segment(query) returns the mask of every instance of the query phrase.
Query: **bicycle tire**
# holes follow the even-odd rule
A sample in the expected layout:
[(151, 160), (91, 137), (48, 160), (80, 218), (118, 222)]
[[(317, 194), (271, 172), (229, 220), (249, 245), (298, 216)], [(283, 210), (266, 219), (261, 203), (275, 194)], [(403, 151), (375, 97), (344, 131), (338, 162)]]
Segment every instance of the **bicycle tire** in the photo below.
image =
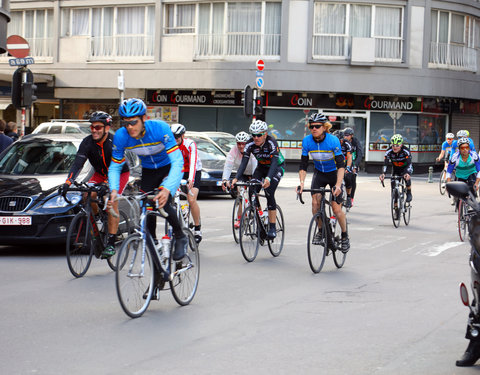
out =
[(411, 212), (411, 207), (410, 202), (405, 202), (404, 205), (403, 219), (406, 226), (410, 225), (409, 224)]
[(440, 194), (443, 195), (445, 194), (446, 188), (446, 172), (444, 168), (440, 176), (439, 182), (439, 186)]
[[(391, 196), (391, 214), (393, 223), (395, 228), (398, 228), (400, 224), (401, 217), (401, 213), (399, 208), (400, 206), (400, 198), (397, 190), (393, 188)], [(397, 200), (397, 208), (395, 208), (395, 200)]]
[(200, 271), (200, 258), (198, 245), (193, 234), (190, 230), (185, 230), (188, 237), (188, 241), (187, 254), (182, 261), (174, 261), (171, 255), (170, 260), (170, 270), (176, 269), (171, 281), (169, 282), (171, 291), (174, 298), (177, 303), (182, 306), (188, 305), (193, 299), (196, 293), (198, 287)]
[(142, 266), (143, 244), (141, 237), (137, 232), (128, 236), (121, 246), (117, 259), (115, 283), (118, 299), (123, 310), (130, 318), (138, 318), (146, 311), (152, 298), (154, 281), (154, 265), (151, 256), (150, 250), (146, 248), (143, 275), (141, 271)]
[[(347, 254), (347, 252), (345, 252), (341, 251), (341, 234), (342, 232), (341, 227), (338, 221), (338, 219), (336, 223), (335, 222), (333, 237), (334, 235), (334, 245), (332, 251), (333, 258), (335, 266), (338, 268), (342, 268), (345, 262)], [(347, 229), (347, 233), (348, 231), (348, 224), (346, 221)]]
[(254, 261), (258, 253), (259, 245), (260, 241), (259, 234), (260, 229), (257, 220), (255, 208), (249, 205), (243, 212), (241, 221), (240, 226), (240, 232), (239, 241), (242, 254), (244, 258), (248, 263)]
[(73, 219), (70, 225), (67, 233), (66, 246), (66, 255), (68, 267), (73, 276), (77, 278), (83, 277), (89, 268), (93, 257), (93, 247), (91, 231), (91, 226), (89, 226), (87, 216), (85, 212), (79, 212)]
[(238, 216), (238, 208), (242, 200), (241, 196), (237, 196), (237, 197), (234, 201), (233, 209), (232, 214), (232, 228), (233, 238), (238, 245), (239, 241), (239, 229), (241, 228), (235, 228), (235, 222)]
[[(307, 239), (307, 249), (308, 259), (311, 270), (315, 273), (319, 273), (322, 269), (324, 265), (326, 256), (328, 251), (328, 241), (327, 237), (328, 233), (326, 226), (326, 222), (325, 217), (320, 228), (318, 226), (318, 221), (321, 217), (320, 213), (316, 213), (312, 218), (309, 227)], [(315, 237), (320, 231), (323, 242), (323, 244), (314, 244), (313, 241)]]
[(458, 229), (459, 237), (462, 242), (465, 241), (467, 232), (467, 227), (466, 214), (468, 207), (460, 198), (458, 205)]
[(283, 249), (285, 232), (285, 226), (283, 213), (279, 205), (277, 203), (276, 208), (276, 238), (272, 240), (268, 240), (268, 247), (270, 252), (273, 257), (278, 257)]
[(107, 262), (110, 268), (114, 271), (116, 271), (116, 267), (118, 255), (119, 250), (123, 242), (133, 231), (133, 227), (128, 217), (124, 211), (120, 210), (119, 213), (119, 224), (116, 236), (115, 247), (115, 254), (107, 259)]

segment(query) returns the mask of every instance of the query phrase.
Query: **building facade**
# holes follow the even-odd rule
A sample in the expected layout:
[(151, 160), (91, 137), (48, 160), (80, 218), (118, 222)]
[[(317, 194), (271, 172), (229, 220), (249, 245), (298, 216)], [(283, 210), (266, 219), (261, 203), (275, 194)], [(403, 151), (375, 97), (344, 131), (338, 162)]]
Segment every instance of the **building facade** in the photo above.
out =
[[(365, 146), (367, 166), (380, 163), (392, 133), (402, 133), (411, 147), (415, 164), (432, 164), (447, 133), (467, 128), (478, 147), (480, 139), (480, 87), (479, 83), (480, 19), (480, 2), (472, 0), (457, 1), (443, 0), (324, 1), (306, 0), (266, 1), (234, 1), (104, 0), (101, 5), (91, 0), (65, 0), (23, 1), (11, 0), (8, 33), (20, 35), (28, 40), (35, 63), (29, 66), (39, 87), (37, 100), (28, 118), (31, 126), (52, 118), (83, 118), (95, 110), (105, 110), (115, 115), (120, 97), (140, 97), (148, 103), (148, 117), (183, 123), (191, 130), (215, 130), (233, 133), (247, 129), (249, 121), (243, 113), (242, 92), (246, 85), (258, 86), (264, 102), (266, 120), (288, 159), (299, 159), (301, 141), (306, 132), (305, 120), (309, 113), (320, 110), (327, 114), (335, 128), (353, 127), (356, 135)], [(19, 116), (9, 105), (9, 78), (13, 72), (6, 55), (0, 55), (0, 109), (4, 107), (4, 116)], [(265, 69), (258, 73), (255, 62), (260, 58), (265, 62)]]

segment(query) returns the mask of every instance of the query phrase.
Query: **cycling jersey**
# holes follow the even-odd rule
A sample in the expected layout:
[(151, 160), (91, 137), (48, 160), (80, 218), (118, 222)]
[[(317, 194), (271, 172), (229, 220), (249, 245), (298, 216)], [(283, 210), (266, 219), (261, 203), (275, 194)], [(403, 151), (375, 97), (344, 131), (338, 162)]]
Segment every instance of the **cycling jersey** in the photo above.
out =
[(363, 157), (363, 150), (361, 144), (356, 137), (352, 137), (352, 139), (350, 143), (352, 147), (352, 154), (353, 164), (358, 168)]
[[(238, 149), (237, 145), (234, 145), (227, 155), (224, 167), (222, 176), (222, 180), (229, 180), (230, 176), (233, 169), (238, 169), (244, 155)], [(257, 166), (257, 162), (256, 158), (249, 158), (249, 160), (244, 172), (244, 173), (248, 175), (252, 175)]]
[[(450, 159), (458, 150), (458, 144), (457, 140), (454, 140), (452, 143), (452, 144), (450, 152)], [(470, 137), (469, 139), (468, 137), (469, 141), (470, 150), (476, 152), (475, 146), (473, 141)]]
[[(90, 162), (96, 173), (106, 178), (108, 177), (108, 169), (111, 161), (112, 155), (113, 135), (109, 133), (104, 141), (97, 142), (93, 140), (92, 134), (83, 139), (80, 145), (66, 182), (69, 184), (75, 180), (87, 160)], [(125, 163), (121, 169), (121, 174), (129, 171), (129, 166)]]
[(441, 149), (445, 152), (444, 157), (445, 159), (449, 159), (451, 155), (452, 145), (453, 147), (453, 141), (452, 144), (449, 144), (448, 141), (444, 141), (442, 144), (442, 148)]
[(352, 147), (349, 141), (344, 140), (340, 142), (341, 144), (341, 148), (343, 156), (346, 158), (348, 153), (352, 153)]
[(470, 175), (476, 174), (477, 178), (480, 178), (480, 162), (478, 154), (470, 149), (469, 155), (466, 161), (464, 161), (459, 151), (455, 152), (452, 156), (449, 162), (447, 169), (446, 178), (451, 178), (452, 173), (455, 169), (455, 174), (458, 179), (467, 180)]
[(409, 149), (403, 145), (398, 153), (393, 152), (391, 145), (385, 153), (384, 160), (383, 173), (386, 173), (389, 161), (391, 162), (395, 170), (403, 169), (407, 173), (411, 174), (413, 171), (411, 156)]
[(159, 169), (167, 165), (171, 164), (171, 168), (165, 180), (161, 183), (161, 187), (164, 187), (174, 194), (178, 188), (182, 177), (183, 158), (168, 124), (163, 121), (155, 120), (147, 120), (144, 124), (144, 130), (141, 137), (137, 139), (131, 137), (125, 127), (118, 129), (114, 136), (113, 143), (112, 161), (109, 170), (109, 181), (111, 190), (118, 190), (118, 186), (119, 176), (121, 168), (125, 162), (125, 158), (124, 154), (126, 150), (130, 150), (139, 156), (143, 169)]
[(192, 140), (185, 137), (183, 141), (179, 146), (180, 151), (182, 152), (184, 164), (182, 172), (188, 173), (188, 181), (195, 181), (196, 172), (202, 170), (202, 164), (200, 158), (198, 157), (197, 144)]
[(328, 133), (325, 133), (325, 137), (322, 141), (318, 142), (314, 140), (313, 135), (309, 135), (304, 138), (302, 142), (302, 157), (307, 157), (310, 155), (313, 159), (315, 168), (321, 172), (331, 172), (337, 170), (336, 156), (343, 156), (340, 142), (338, 138)]

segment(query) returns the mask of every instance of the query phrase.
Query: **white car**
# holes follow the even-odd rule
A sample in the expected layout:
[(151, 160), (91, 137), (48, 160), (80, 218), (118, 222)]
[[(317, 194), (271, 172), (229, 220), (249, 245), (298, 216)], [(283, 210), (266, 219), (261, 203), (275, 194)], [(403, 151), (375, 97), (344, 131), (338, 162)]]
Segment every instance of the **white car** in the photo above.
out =
[(80, 134), (87, 135), (91, 134), (90, 127), (90, 122), (86, 120), (54, 120), (42, 123), (35, 128), (31, 134)]
[(235, 136), (229, 133), (225, 132), (209, 131), (202, 132), (190, 131), (186, 131), (186, 138), (200, 138), (205, 139), (213, 143), (218, 147), (227, 155), (232, 147), (236, 144), (236, 140)]

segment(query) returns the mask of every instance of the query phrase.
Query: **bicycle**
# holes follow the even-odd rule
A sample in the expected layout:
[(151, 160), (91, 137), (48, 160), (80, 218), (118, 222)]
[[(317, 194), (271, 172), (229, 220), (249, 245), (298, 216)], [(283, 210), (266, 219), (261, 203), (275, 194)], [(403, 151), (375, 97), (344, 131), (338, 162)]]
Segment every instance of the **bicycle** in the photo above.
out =
[[(402, 214), (405, 225), (409, 225), (411, 210), (411, 206), (410, 202), (406, 202), (406, 185), (405, 181), (403, 177), (394, 175), (395, 176), (387, 176), (384, 178), (394, 180), (395, 185), (391, 192), (391, 209), (392, 219), (394, 227), (398, 228), (400, 224)], [(384, 181), (381, 181), (382, 186), (385, 187)]]
[[(248, 262), (254, 261), (258, 253), (259, 246), (264, 245), (266, 240), (270, 252), (273, 257), (278, 257), (283, 249), (285, 230), (283, 213), (279, 205), (276, 205), (276, 230), (277, 236), (273, 239), (267, 239), (267, 235), (269, 222), (268, 217), (268, 212), (266, 209), (262, 211), (259, 200), (259, 196), (252, 188), (250, 194), (250, 203), (243, 211), (240, 223), (239, 236), (239, 243), (243, 257)], [(249, 181), (251, 182), (237, 182), (236, 186), (254, 187), (263, 185), (259, 182)]]
[[(472, 216), (475, 215), (475, 211), (470, 208), (471, 204), (469, 205), (467, 201), (469, 198), (476, 202), (477, 196), (476, 198), (477, 194), (474, 194), (469, 190), (469, 194), (465, 199), (464, 197), (458, 198), (457, 196), (458, 202), (458, 211), (457, 220), (459, 237), (462, 242), (467, 238), (467, 233), (469, 222)], [(468, 187), (470, 189), (467, 183), (465, 183)]]
[(440, 194), (443, 195), (445, 194), (446, 190), (446, 184), (447, 180), (446, 175), (446, 168), (444, 168), (440, 174), (439, 185)]
[[(161, 290), (165, 290), (165, 283), (169, 282), (169, 288), (176, 302), (181, 306), (189, 304), (193, 299), (198, 288), (200, 265), (199, 251), (193, 233), (185, 226), (184, 221), (180, 220), (182, 229), (188, 237), (187, 255), (180, 261), (175, 261), (172, 256), (176, 238), (172, 238), (172, 227), (167, 223), (165, 227), (166, 231), (159, 245), (155, 246), (154, 241), (147, 227), (147, 217), (151, 215), (165, 218), (169, 215), (162, 209), (156, 211), (149, 209), (147, 201), (153, 199), (155, 192), (136, 195), (134, 199), (140, 201), (141, 212), (139, 225), (133, 234), (129, 235), (121, 247), (117, 259), (116, 282), (116, 289), (118, 298), (123, 311), (132, 318), (140, 317), (147, 310), (152, 298), (159, 299)], [(181, 215), (180, 209), (177, 205), (177, 214)]]
[[(73, 218), (67, 233), (66, 246), (66, 255), (68, 267), (73, 276), (79, 278), (85, 275), (89, 268), (93, 257), (100, 258), (103, 251), (107, 245), (108, 235), (108, 216), (106, 211), (105, 213), (106, 201), (102, 209), (100, 206), (102, 198), (108, 193), (108, 187), (102, 184), (90, 185), (86, 183), (80, 183), (75, 182), (68, 190), (85, 194), (84, 202), (79, 204), (80, 210)], [(115, 242), (115, 248), (117, 249), (125, 238), (132, 232), (132, 226), (127, 214), (123, 211), (119, 209), (119, 215), (120, 219)], [(110, 268), (115, 272), (117, 251), (112, 257), (107, 258), (107, 262)], [(92, 207), (92, 203), (99, 204), (98, 216), (100, 227), (95, 219)], [(97, 198), (92, 197), (93, 192), (97, 193)]]
[(248, 191), (244, 186), (240, 186), (239, 190), (236, 195), (233, 206), (232, 217), (232, 231), (234, 239), (237, 244), (239, 243), (239, 238), (240, 226), (236, 227), (235, 224), (238, 219), (239, 223), (241, 219), (241, 213), (239, 213), (239, 208), (241, 204), (243, 211), (248, 207), (249, 203)]
[[(309, 227), (307, 241), (307, 251), (310, 268), (315, 273), (319, 273), (322, 269), (324, 265), (326, 257), (331, 253), (333, 258), (334, 263), (337, 268), (342, 268), (345, 262), (347, 253), (341, 250), (341, 228), (333, 214), (327, 215), (326, 205), (331, 209), (332, 190), (324, 187), (316, 189), (304, 189), (301, 194), (297, 192), (297, 199), (303, 204), (305, 203), (302, 198), (302, 193), (307, 192), (317, 193), (321, 194), (320, 208), (313, 216), (310, 222)], [(327, 193), (331, 193), (329, 201), (325, 197)], [(301, 188), (298, 186), (297, 191)]]

